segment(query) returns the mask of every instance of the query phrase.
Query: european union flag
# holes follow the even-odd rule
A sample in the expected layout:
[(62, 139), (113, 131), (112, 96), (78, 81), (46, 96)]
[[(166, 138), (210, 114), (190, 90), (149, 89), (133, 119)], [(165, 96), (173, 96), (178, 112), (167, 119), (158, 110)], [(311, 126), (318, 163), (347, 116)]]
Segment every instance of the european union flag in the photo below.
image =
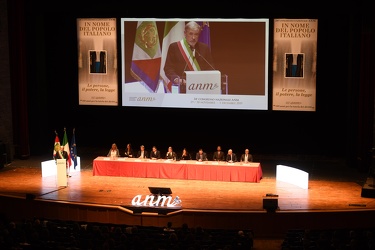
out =
[(205, 43), (206, 44), (211, 48), (210, 31), (209, 22), (196, 22), (201, 26), (202, 30), (201, 33), (199, 37), (199, 42)]
[(74, 163), (74, 169), (76, 169), (77, 163), (77, 152), (75, 136), (75, 129), (73, 129), (73, 135), (72, 135), (70, 151), (70, 156)]

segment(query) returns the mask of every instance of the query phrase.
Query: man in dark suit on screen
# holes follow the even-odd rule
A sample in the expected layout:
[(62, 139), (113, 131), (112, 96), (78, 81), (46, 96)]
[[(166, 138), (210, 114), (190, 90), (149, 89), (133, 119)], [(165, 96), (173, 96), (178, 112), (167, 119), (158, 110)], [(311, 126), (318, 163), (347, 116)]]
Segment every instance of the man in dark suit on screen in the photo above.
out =
[(211, 51), (208, 45), (204, 43), (198, 41), (201, 31), (201, 26), (197, 22), (191, 21), (185, 25), (184, 35), (185, 37), (181, 40), (173, 43), (169, 46), (165, 63), (164, 70), (166, 75), (170, 81), (170, 84), (180, 84), (180, 93), (186, 93), (185, 71), (215, 70), (211, 53)]

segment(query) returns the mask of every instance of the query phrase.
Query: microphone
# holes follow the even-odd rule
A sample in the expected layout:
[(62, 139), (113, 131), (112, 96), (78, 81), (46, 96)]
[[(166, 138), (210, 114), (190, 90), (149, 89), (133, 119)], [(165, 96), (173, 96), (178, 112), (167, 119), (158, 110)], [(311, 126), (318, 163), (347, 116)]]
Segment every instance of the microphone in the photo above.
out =
[(195, 56), (195, 51), (196, 51), (194, 46), (190, 45), (189, 46), (192, 52), (193, 56), (194, 58)]
[(203, 59), (207, 65), (208, 64), (211, 68), (212, 70), (216, 70), (213, 66), (205, 57), (200, 54), (198, 50), (195, 50), (199, 57)]

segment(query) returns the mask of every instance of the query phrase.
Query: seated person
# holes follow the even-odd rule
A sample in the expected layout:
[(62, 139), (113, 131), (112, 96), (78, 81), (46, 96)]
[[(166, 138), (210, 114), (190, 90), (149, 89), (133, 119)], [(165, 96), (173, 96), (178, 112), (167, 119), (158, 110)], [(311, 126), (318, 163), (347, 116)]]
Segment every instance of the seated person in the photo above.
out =
[(156, 146), (154, 146), (153, 145), (152, 150), (150, 154), (150, 159), (156, 160), (157, 159), (161, 159), (161, 154), (159, 150), (158, 150)]
[(234, 154), (232, 149), (230, 149), (229, 148), (228, 153), (226, 157), (226, 161), (230, 163), (237, 162), (237, 158), (235, 152)]
[(132, 158), (133, 156), (133, 150), (130, 143), (128, 143), (125, 150), (124, 155), (124, 157)]
[(182, 153), (180, 159), (181, 160), (190, 160), (192, 159), (190, 154), (185, 147), (182, 151)]
[(207, 160), (207, 155), (203, 150), (201, 147), (198, 152), (196, 154), (196, 160), (199, 161), (207, 161), (208, 159)]
[(221, 150), (221, 146), (217, 146), (217, 151), (214, 152), (213, 157), (213, 161), (225, 161), (225, 156), (224, 154)]
[(145, 149), (145, 147), (146, 146), (142, 145), (141, 144), (140, 149), (137, 153), (137, 158), (141, 158), (145, 159), (148, 158), (148, 153)]
[(109, 151), (107, 155), (107, 157), (118, 157), (120, 156), (119, 149), (117, 147), (116, 143), (113, 143), (110, 150)]
[(243, 162), (253, 162), (253, 158), (252, 154), (249, 153), (249, 149), (245, 149), (245, 153), (241, 155), (240, 161)]
[(167, 221), (167, 225), (168, 226), (164, 227), (163, 231), (170, 232), (174, 232), (175, 231), (172, 227), (172, 223), (170, 220), (168, 223)]
[(169, 159), (176, 160), (177, 156), (178, 155), (174, 152), (172, 147), (170, 147), (172, 146), (168, 147), (168, 150), (166, 154), (166, 159)]

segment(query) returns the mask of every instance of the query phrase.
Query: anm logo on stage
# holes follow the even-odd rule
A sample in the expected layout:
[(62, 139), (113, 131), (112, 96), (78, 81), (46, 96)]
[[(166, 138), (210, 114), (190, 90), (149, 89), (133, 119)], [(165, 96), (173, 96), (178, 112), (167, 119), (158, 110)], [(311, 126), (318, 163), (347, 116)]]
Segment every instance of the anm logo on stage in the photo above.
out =
[(148, 187), (150, 194), (146, 195), (142, 201), (143, 195), (139, 194), (134, 197), (131, 202), (131, 206), (126, 206), (124, 207), (131, 210), (135, 213), (152, 212), (165, 215), (171, 212), (174, 212), (182, 209), (181, 204), (182, 202), (178, 195), (173, 200), (171, 188), (167, 187)]

